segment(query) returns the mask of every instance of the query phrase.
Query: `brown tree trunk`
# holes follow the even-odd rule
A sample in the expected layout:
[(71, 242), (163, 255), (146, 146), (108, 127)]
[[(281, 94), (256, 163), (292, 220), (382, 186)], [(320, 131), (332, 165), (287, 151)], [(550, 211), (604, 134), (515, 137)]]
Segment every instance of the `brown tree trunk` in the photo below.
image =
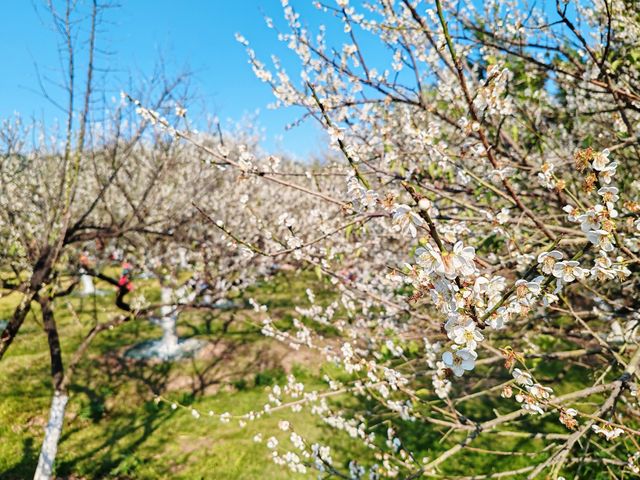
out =
[(64, 371), (61, 348), (51, 298), (46, 296), (37, 298), (42, 311), (43, 325), (48, 338), (51, 361), (51, 373), (54, 390), (48, 423), (45, 429), (45, 433), (36, 471), (34, 476), (34, 480), (49, 480), (52, 476), (55, 459), (63, 425), (68, 396), (64, 382)]
[(60, 389), (64, 376), (64, 371), (61, 350), (60, 342), (52, 306), (52, 300), (48, 297), (39, 297), (38, 299), (41, 309), (44, 329), (47, 334), (51, 361), (51, 373), (54, 389), (56, 391)]
[(31, 303), (36, 295), (36, 292), (29, 292), (15, 310), (11, 319), (0, 336), (0, 360), (2, 359), (4, 354), (12, 343), (20, 328), (31, 308)]
[(0, 360), (1, 360), (17, 334), (31, 308), (31, 302), (37, 299), (38, 293), (49, 277), (51, 273), (53, 260), (52, 255), (52, 248), (46, 247), (35, 264), (28, 289), (24, 293), (25, 297), (15, 310), (12, 318), (0, 336)]

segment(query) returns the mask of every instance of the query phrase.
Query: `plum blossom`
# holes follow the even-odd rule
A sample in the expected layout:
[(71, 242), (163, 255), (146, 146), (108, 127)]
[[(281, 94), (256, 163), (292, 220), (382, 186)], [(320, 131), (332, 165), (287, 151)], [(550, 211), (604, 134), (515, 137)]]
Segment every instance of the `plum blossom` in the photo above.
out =
[(500, 212), (496, 215), (496, 219), (499, 224), (504, 224), (508, 222), (511, 216), (511, 212), (510, 209), (506, 208), (502, 208)]
[(541, 264), (541, 271), (546, 274), (551, 274), (554, 266), (556, 263), (564, 258), (564, 254), (557, 250), (553, 250), (549, 252), (544, 252), (540, 254), (537, 258), (538, 263)]
[(378, 199), (379, 198), (378, 193), (373, 190), (367, 190), (361, 199), (361, 202), (364, 208), (371, 208), (376, 206)]
[(605, 206), (598, 204), (593, 207), (593, 208), (586, 211), (582, 214), (576, 217), (576, 221), (580, 222), (582, 231), (586, 233), (591, 230), (596, 230), (600, 229), (602, 219), (603, 219), (606, 213)]
[(553, 173), (554, 175), (554, 165), (550, 163), (546, 163), (542, 165), (541, 170), (538, 174), (538, 179), (541, 185), (546, 188), (550, 189), (554, 188)]
[(412, 211), (411, 207), (404, 204), (400, 204), (395, 206), (393, 218), (394, 227), (404, 233), (408, 230), (412, 237), (417, 237), (417, 226), (420, 226), (424, 224), (424, 220), (418, 215)]
[(532, 385), (527, 388), (529, 392), (534, 398), (544, 400), (549, 399), (552, 392), (552, 389), (549, 387), (545, 387), (537, 383)]
[(618, 196), (619, 191), (617, 187), (603, 187), (598, 190), (598, 194), (601, 196), (607, 207), (611, 211), (614, 207), (614, 203), (619, 200), (619, 194)]
[(614, 161), (609, 164), (603, 169), (599, 172), (599, 178), (604, 185), (608, 185), (611, 183), (616, 171), (618, 164)]
[(438, 273), (443, 274), (447, 279), (454, 280), (458, 275), (467, 276), (473, 274), (476, 270), (474, 262), (475, 256), (475, 248), (468, 246), (466, 248), (460, 240), (454, 246), (452, 252), (443, 252), (442, 257), (442, 264), (437, 268)]
[(611, 240), (612, 235), (608, 231), (604, 230), (594, 230), (587, 232), (587, 239), (594, 245), (595, 245), (603, 251), (607, 252), (611, 252), (614, 248), (613, 244)]
[(560, 414), (560, 422), (564, 425), (569, 429), (572, 430), (576, 428), (578, 423), (575, 418), (579, 412), (573, 408), (569, 408), (567, 409), (561, 409)]
[(615, 271), (611, 268), (612, 264), (611, 260), (607, 257), (605, 252), (601, 252), (601, 255), (594, 260), (594, 265), (590, 271), (591, 276), (595, 277), (600, 281), (610, 280), (615, 278)]
[(544, 307), (548, 307), (553, 304), (557, 302), (559, 298), (556, 294), (549, 292), (545, 292), (542, 297), (542, 303)]
[(515, 282), (516, 294), (518, 298), (522, 298), (531, 299), (531, 297), (539, 294), (541, 290), (541, 282), (544, 277), (540, 276), (530, 281), (520, 279)]
[(516, 401), (522, 404), (522, 408), (527, 411), (538, 414), (542, 415), (544, 412), (542, 406), (534, 396), (520, 393), (516, 395)]
[(478, 342), (482, 341), (484, 337), (480, 331), (476, 327), (476, 323), (472, 320), (469, 319), (465, 324), (459, 324), (451, 329), (450, 336), (455, 343), (459, 345), (463, 345), (468, 349), (474, 351), (477, 347)]
[(575, 207), (571, 205), (566, 205), (563, 207), (563, 211), (567, 213), (567, 218), (570, 222), (574, 222), (578, 221), (579, 214), (579, 210)]
[(443, 353), (442, 359), (446, 367), (451, 369), (455, 375), (459, 377), (463, 375), (464, 371), (469, 371), (474, 369), (477, 356), (477, 352), (467, 349), (459, 349), (461, 350), (447, 351)]
[(493, 312), (485, 322), (488, 325), (494, 330), (498, 330), (503, 329), (511, 316), (511, 312), (505, 307), (500, 307)]
[(609, 162), (609, 155), (610, 153), (608, 149), (606, 149), (601, 152), (595, 152), (593, 156), (592, 163), (593, 170), (600, 171), (604, 170)]
[(278, 424), (278, 428), (283, 431), (285, 431), (289, 430), (290, 426), (290, 424), (289, 422), (285, 420), (281, 420)]
[(593, 431), (602, 436), (608, 440), (612, 440), (618, 437), (624, 433), (624, 430), (618, 427), (614, 427), (610, 424), (606, 424), (602, 427), (596, 424), (592, 425)]
[(371, 189), (367, 190), (358, 180), (356, 177), (351, 177), (348, 182), (348, 191), (349, 197), (354, 204), (354, 207), (358, 208), (361, 207), (365, 209), (375, 207), (378, 201), (379, 197), (378, 193)]
[(441, 254), (434, 248), (430, 245), (426, 245), (425, 247), (420, 247), (416, 249), (415, 255), (417, 260), (417, 264), (422, 267), (424, 272), (428, 274), (441, 270), (442, 263), (443, 263)]
[(563, 282), (568, 283), (572, 282), (577, 279), (583, 279), (588, 271), (583, 270), (579, 265), (580, 265), (578, 261), (571, 260), (567, 261), (563, 261), (556, 263), (552, 270), (553, 276), (562, 280)]
[(523, 371), (519, 368), (515, 368), (512, 373), (512, 375), (517, 384), (524, 386), (529, 386), (533, 385), (533, 381), (531, 375), (527, 372)]
[(465, 248), (461, 241), (457, 241), (451, 252), (438, 252), (435, 248), (430, 245), (416, 249), (417, 262), (425, 274), (430, 274), (434, 272), (450, 280), (452, 280), (459, 276), (467, 276), (473, 274), (476, 270), (474, 262), (475, 256), (475, 249), (469, 246)]
[(446, 378), (445, 368), (447, 368), (443, 362), (437, 362), (437, 368), (436, 373), (432, 376), (432, 380), (435, 393), (439, 398), (444, 399), (448, 397), (452, 387), (452, 383)]

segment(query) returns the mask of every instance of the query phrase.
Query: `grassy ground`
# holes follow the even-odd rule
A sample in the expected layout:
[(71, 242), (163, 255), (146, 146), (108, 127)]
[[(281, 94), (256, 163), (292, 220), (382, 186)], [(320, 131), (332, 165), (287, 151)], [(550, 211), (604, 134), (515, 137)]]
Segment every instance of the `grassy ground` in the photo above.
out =
[[(161, 337), (160, 329), (141, 319), (98, 335), (75, 374), (55, 471), (60, 478), (177, 479), (280, 479), (292, 476), (269, 459), (269, 450), (251, 440), (256, 433), (264, 432), (265, 438), (277, 431), (277, 422), (285, 417), (292, 421), (296, 430), (312, 440), (329, 436), (335, 463), (341, 465), (354, 456), (354, 443), (333, 430), (329, 431), (307, 412), (279, 412), (242, 427), (236, 422), (225, 424), (207, 417), (207, 411), (241, 413), (260, 408), (265, 402), (271, 383), (282, 383), (287, 372), (293, 372), (309, 385), (317, 385), (327, 366), (306, 352), (294, 352), (261, 336), (257, 319), (250, 307), (237, 310), (183, 313), (179, 321), (179, 336), (200, 338), (207, 343), (197, 359), (168, 363), (135, 361), (125, 357), (126, 350), (140, 342)], [(35, 469), (51, 397), (48, 348), (38, 315), (31, 314), (0, 366), (0, 479), (30, 479)], [(485, 435), (475, 441), (472, 447), (444, 466), (444, 475), (467, 475), (473, 471), (493, 472), (514, 469), (542, 461), (548, 455), (541, 440)], [(416, 458), (433, 458), (464, 438), (458, 434), (445, 435), (446, 429), (419, 422), (391, 421), (375, 402), (354, 405), (353, 401), (336, 399), (343, 410), (366, 411), (371, 424), (378, 424), (377, 432), (383, 440), (390, 420)], [(55, 309), (66, 363), (92, 324), (120, 314), (113, 308), (114, 294), (94, 297), (72, 296), (56, 300)], [(253, 297), (269, 306), (270, 314), (283, 329), (290, 323), (296, 305), (309, 305), (304, 290), (311, 285), (319, 302), (329, 298), (320, 281), (312, 274), (283, 276), (245, 292), (245, 298)], [(593, 373), (569, 368), (561, 361), (544, 361), (537, 374), (559, 394), (591, 384)], [(513, 410), (513, 400), (496, 399), (466, 402), (458, 408), (467, 417), (482, 421)], [(516, 423), (522, 431), (543, 431), (567, 433), (554, 415), (542, 418), (524, 417)], [(509, 376), (500, 364), (476, 369), (477, 386), (493, 377)], [(152, 301), (159, 300), (158, 287), (151, 281), (138, 280), (135, 285)], [(200, 419), (193, 418), (188, 409), (172, 409), (169, 403), (155, 404), (157, 394), (203, 413)], [(13, 296), (0, 299), (0, 319), (8, 318), (19, 298)], [(557, 349), (561, 340), (540, 334), (536, 340), (542, 351)], [(594, 471), (585, 465), (580, 478), (609, 479), (608, 473)], [(482, 449), (500, 450), (501, 454), (488, 456)]]
[[(241, 427), (235, 422), (223, 424), (206, 416), (207, 411), (242, 413), (258, 408), (266, 402), (266, 391), (273, 382), (282, 382), (287, 372), (293, 370), (312, 384), (320, 371), (305, 371), (298, 365), (306, 359), (266, 340), (252, 323), (251, 309), (230, 312), (186, 314), (180, 317), (179, 333), (181, 337), (197, 336), (207, 342), (199, 358), (173, 363), (153, 363), (129, 360), (123, 356), (127, 348), (142, 341), (160, 337), (160, 329), (145, 321), (132, 322), (97, 337), (74, 377), (56, 468), (58, 476), (73, 478), (282, 478), (287, 473), (270, 461), (268, 449), (252, 440), (256, 432), (277, 432), (277, 423), (282, 417), (294, 418), (296, 429), (312, 438), (321, 434), (321, 426), (307, 413), (282, 412)], [(0, 476), (4, 480), (30, 478), (34, 472), (51, 396), (48, 349), (39, 318), (31, 314), (2, 363), (0, 378)], [(117, 313), (111, 306), (115, 297), (110, 295), (94, 297), (67, 297), (56, 301), (55, 309), (66, 363), (96, 317), (101, 321)], [(294, 305), (306, 305), (305, 282), (291, 278), (260, 286), (246, 295), (269, 303), (272, 316), (286, 323)], [(185, 409), (172, 410), (167, 403), (156, 404), (153, 400), (157, 394), (206, 413), (198, 421)], [(0, 300), (0, 319), (8, 318), (18, 299), (14, 296)], [(137, 281), (137, 288), (153, 299), (159, 293), (151, 281)], [(97, 288), (109, 289), (98, 282)]]

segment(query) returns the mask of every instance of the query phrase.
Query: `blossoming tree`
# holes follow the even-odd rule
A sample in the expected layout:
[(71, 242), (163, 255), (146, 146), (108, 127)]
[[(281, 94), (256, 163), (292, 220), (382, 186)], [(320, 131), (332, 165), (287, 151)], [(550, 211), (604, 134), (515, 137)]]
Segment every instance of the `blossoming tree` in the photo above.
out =
[[(494, 1), (479, 7), (472, 2), (383, 1), (360, 4), (314, 2), (332, 23), (312, 33), (287, 0), (283, 3), (286, 26), (278, 35), (301, 61), (300, 80), (294, 80), (277, 59), (268, 68), (239, 34), (257, 76), (272, 87), (279, 106), (299, 105), (325, 127), (332, 147), (345, 160), (344, 194), (322, 201), (340, 201), (345, 219), (371, 218), (359, 239), (369, 250), (356, 262), (354, 276), (337, 272), (346, 259), (328, 256), (318, 263), (342, 292), (361, 291), (367, 295), (346, 301), (348, 313), (335, 314), (335, 305), (318, 305), (298, 312), (312, 323), (297, 322), (297, 333), (278, 331), (265, 311), (265, 333), (293, 346), (317, 349), (346, 373), (342, 378), (327, 378), (327, 390), (310, 392), (294, 379), (272, 391), (265, 408), (239, 416), (243, 422), (279, 409), (308, 407), (333, 428), (343, 430), (369, 448), (345, 468), (332, 462), (331, 441), (308, 443), (295, 429), (295, 416), (266, 441), (275, 461), (298, 473), (311, 467), (339, 478), (443, 476), (461, 474), (455, 460), (469, 452), (520, 458), (517, 468), (501, 469), (478, 465), (469, 478), (621, 475), (638, 472), (638, 284), (639, 220), (638, 186), (640, 83), (637, 75), (639, 18), (637, 4), (621, 1), (558, 2), (546, 11), (526, 2)], [(501, 450), (491, 438), (534, 438), (540, 453)], [(314, 332), (313, 323), (335, 325), (342, 334), (338, 346)], [(327, 400), (351, 394), (364, 408), (339, 408)], [(372, 41), (383, 45), (390, 54), (387, 61), (367, 56)], [(301, 242), (294, 246), (303, 260), (317, 261)], [(492, 409), (477, 411), (472, 406), (480, 399)], [(293, 185), (286, 185), (303, 195), (316, 194)], [(345, 43), (334, 45), (337, 33), (341, 29)], [(441, 432), (438, 445), (426, 432)], [(176, 136), (189, 141), (189, 133), (173, 131)], [(233, 165), (245, 173), (259, 174), (241, 165)], [(416, 430), (432, 440), (416, 440)]]
[[(25, 297), (0, 341), (0, 357), (12, 340), (32, 301), (39, 301), (53, 284), (62, 246), (76, 242), (83, 251), (94, 237), (111, 233), (114, 244), (125, 237), (140, 243), (137, 263), (160, 277), (169, 270), (174, 284), (181, 269), (198, 271), (220, 296), (285, 264), (314, 270), (334, 291), (329, 301), (319, 301), (310, 287), (307, 307), (298, 306), (291, 330), (280, 329), (266, 306), (252, 301), (264, 334), (297, 349), (311, 349), (340, 371), (325, 377), (326, 387), (312, 390), (293, 376), (269, 391), (265, 404), (250, 411), (210, 415), (215, 421), (247, 423), (281, 409), (293, 412), (275, 431), (258, 434), (275, 462), (299, 474), (316, 468), (323, 476), (342, 478), (562, 478), (605, 478), (637, 474), (640, 427), (636, 384), (640, 376), (639, 319), (640, 204), (638, 199), (640, 82), (638, 75), (640, 11), (635, 3), (622, 0), (559, 2), (544, 11), (525, 1), (468, 2), (403, 0), (350, 4), (348, 0), (315, 4), (329, 24), (313, 33), (286, 0), (283, 27), (266, 20), (300, 62), (299, 80), (286, 73), (277, 57), (269, 68), (239, 34), (257, 77), (272, 87), (278, 107), (298, 106), (324, 127), (335, 157), (322, 165), (302, 165), (261, 154), (246, 141), (234, 142), (194, 131), (181, 104), (168, 109), (131, 93), (122, 95), (154, 135), (129, 152), (135, 158), (133, 195), (126, 196), (109, 169), (97, 178), (113, 178), (114, 192), (98, 211), (72, 222), (71, 201), (48, 223), (66, 233), (25, 255), (33, 242), (11, 240), (2, 245), (14, 262), (29, 257), (30, 281), (5, 281), (4, 288), (22, 289)], [(330, 437), (308, 440), (296, 426), (295, 412), (305, 408), (353, 440), (348, 463), (333, 461), (340, 453)], [(173, 171), (150, 189), (143, 187), (165, 160)], [(127, 231), (89, 221), (124, 218)], [(19, 223), (30, 230), (24, 238), (41, 238), (24, 214)], [(147, 311), (143, 301), (127, 303), (118, 295), (122, 308)], [(384, 48), (388, 58), (368, 54), (373, 42)], [(464, 463), (468, 454), (480, 454), (488, 461)], [(81, 185), (82, 168), (75, 170), (72, 185)], [(162, 216), (158, 205), (175, 207)], [(143, 240), (161, 233), (161, 242)], [(197, 296), (181, 305), (198, 305)]]

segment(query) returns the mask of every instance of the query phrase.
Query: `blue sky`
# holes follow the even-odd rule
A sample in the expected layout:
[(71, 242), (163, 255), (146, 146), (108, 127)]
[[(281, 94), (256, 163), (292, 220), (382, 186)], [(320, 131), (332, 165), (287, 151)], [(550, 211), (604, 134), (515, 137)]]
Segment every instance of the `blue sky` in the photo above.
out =
[[(269, 65), (271, 53), (277, 54), (292, 78), (297, 78), (298, 60), (277, 38), (276, 32), (265, 25), (264, 16), (272, 17), (278, 25), (283, 25), (281, 0), (121, 0), (119, 7), (108, 11), (98, 39), (98, 50), (110, 52), (98, 56), (97, 66), (110, 71), (106, 84), (107, 98), (127, 89), (128, 79), (151, 74), (160, 56), (165, 59), (169, 73), (188, 69), (193, 72), (192, 86), (204, 102), (198, 103), (208, 112), (219, 117), (224, 127), (228, 118), (235, 122), (259, 110), (258, 123), (265, 131), (264, 148), (272, 152), (288, 151), (304, 159), (323, 150), (327, 144), (319, 126), (310, 120), (287, 132), (284, 127), (303, 113), (296, 109), (268, 110), (267, 106), (274, 98), (269, 87), (254, 76), (243, 47), (235, 39), (235, 33), (241, 33), (250, 41), (259, 58)], [(0, 55), (3, 67), (0, 77), (0, 119), (19, 111), (25, 117), (33, 117), (50, 122), (62, 114), (40, 94), (36, 64), (42, 77), (59, 78), (58, 38), (54, 32), (50, 16), (44, 7), (45, 0), (0, 0)], [(344, 37), (340, 27), (313, 7), (311, 0), (289, 0), (302, 17), (302, 21), (316, 31), (320, 23), (333, 24), (337, 31), (329, 27), (328, 36), (330, 44), (340, 46)], [(368, 54), (367, 63), (380, 69), (389, 68), (389, 53), (378, 43), (367, 37), (359, 37), (359, 43)], [(549, 12), (553, 10), (551, 0), (544, 0), (538, 5)], [(61, 92), (48, 83), (51, 95), (62, 101)], [(192, 109), (192, 117), (204, 119), (201, 111)], [(62, 5), (63, 0), (54, 0), (55, 4)]]
[[(98, 43), (99, 49), (109, 51), (110, 55), (99, 55), (98, 65), (112, 70), (107, 85), (108, 95), (117, 95), (126, 85), (128, 75), (150, 74), (160, 55), (167, 61), (169, 71), (178, 71), (186, 67), (193, 72), (193, 85), (210, 112), (218, 116), (224, 124), (228, 118), (235, 120), (259, 110), (259, 123), (266, 131), (263, 146), (270, 150), (288, 150), (300, 156), (319, 151), (324, 143), (320, 128), (310, 121), (288, 132), (283, 127), (301, 114), (298, 110), (268, 110), (267, 106), (274, 98), (269, 87), (255, 78), (243, 48), (234, 38), (236, 32), (242, 33), (266, 62), (270, 53), (276, 53), (283, 59), (285, 67), (295, 73), (297, 62), (264, 22), (264, 15), (281, 21), (282, 11), (279, 0), (203, 0), (199, 1), (155, 0), (123, 0), (119, 8), (107, 12)], [(4, 118), (16, 111), (27, 117), (35, 116), (50, 122), (61, 114), (40, 94), (36, 64), (42, 76), (56, 77), (59, 67), (55, 35), (43, 0), (0, 0), (2, 12), (0, 19), (0, 56), (3, 66), (0, 82), (0, 117)], [(317, 19), (318, 13), (308, 0), (292, 2), (304, 18)], [(49, 85), (51, 92), (56, 95), (56, 88)]]

